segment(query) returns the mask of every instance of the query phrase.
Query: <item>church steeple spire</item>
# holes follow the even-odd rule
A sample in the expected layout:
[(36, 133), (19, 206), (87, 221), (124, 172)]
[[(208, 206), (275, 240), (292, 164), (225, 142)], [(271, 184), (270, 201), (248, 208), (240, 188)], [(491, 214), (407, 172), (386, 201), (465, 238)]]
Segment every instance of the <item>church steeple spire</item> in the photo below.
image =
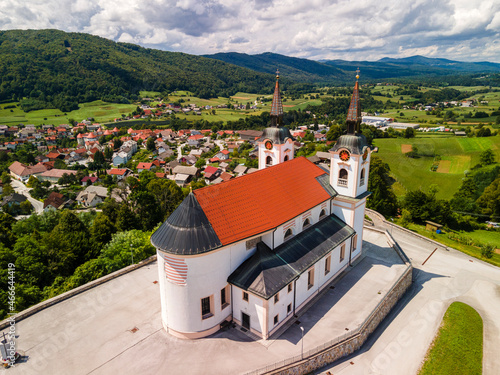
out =
[(276, 75), (276, 83), (272, 103), (270, 115), (271, 115), (271, 127), (280, 127), (282, 123), (283, 109), (280, 92), (279, 85), (279, 70), (277, 70)]
[(348, 112), (346, 121), (347, 127), (347, 134), (356, 134), (359, 130), (359, 126), (361, 122), (361, 112), (359, 90), (359, 81), (358, 83), (359, 75), (359, 67), (356, 71), (357, 75), (356, 76), (356, 81)]

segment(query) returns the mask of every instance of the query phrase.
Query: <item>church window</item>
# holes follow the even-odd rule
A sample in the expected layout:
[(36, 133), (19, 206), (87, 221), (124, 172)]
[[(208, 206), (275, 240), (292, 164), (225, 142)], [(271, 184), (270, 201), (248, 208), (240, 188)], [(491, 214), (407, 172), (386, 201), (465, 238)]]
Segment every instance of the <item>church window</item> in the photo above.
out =
[(345, 245), (344, 243), (341, 247), (340, 252), (340, 262), (342, 262), (345, 258)]
[(352, 244), (351, 251), (352, 252), (356, 251), (357, 245), (357, 233), (353, 238)]
[(274, 303), (275, 305), (278, 301), (279, 303), (279, 291), (274, 297)]
[(273, 162), (272, 164), (272, 158), (271, 156), (267, 156), (266, 159), (266, 166), (272, 166)]
[(331, 268), (331, 256), (330, 254), (327, 258), (326, 256), (325, 263), (325, 275), (326, 275), (330, 272)]
[(364, 167), (361, 171), (360, 178), (360, 186), (363, 186), (365, 183), (365, 169)]
[(288, 155), (285, 155), (284, 160), (285, 162), (289, 160), (289, 159)]
[(247, 292), (243, 292), (243, 300), (248, 302), (249, 298), (249, 296)]
[(304, 229), (311, 225), (310, 220), (308, 217), (306, 220), (305, 218), (303, 225), (303, 229)]
[(290, 314), (292, 311), (292, 304), (290, 303), (287, 307), (287, 314)]
[(288, 293), (290, 293), (293, 289), (293, 285), (294, 284), (290, 283), (288, 285)]
[(224, 287), (226, 288), (221, 289), (221, 309), (222, 311), (225, 307), (229, 306), (229, 301), (228, 303), (229, 297), (228, 299), (229, 291), (229, 286)]
[(348, 173), (346, 169), (342, 168), (343, 169), (340, 169), (338, 177), (338, 185), (341, 186), (347, 186), (348, 178)]
[(314, 285), (314, 268), (313, 268), (308, 271), (308, 289), (312, 288)]
[(326, 216), (326, 210), (324, 209), (322, 209), (320, 213), (319, 217), (322, 218), (325, 216)]
[(201, 299), (201, 311), (202, 319), (206, 319), (212, 317), (213, 315), (213, 309), (212, 302), (213, 296), (209, 296)]
[(289, 228), (285, 233), (284, 240), (286, 240), (290, 238), (293, 234), (293, 232), (291, 228)]
[(279, 314), (275, 316), (274, 317), (274, 325), (277, 325), (279, 321)]

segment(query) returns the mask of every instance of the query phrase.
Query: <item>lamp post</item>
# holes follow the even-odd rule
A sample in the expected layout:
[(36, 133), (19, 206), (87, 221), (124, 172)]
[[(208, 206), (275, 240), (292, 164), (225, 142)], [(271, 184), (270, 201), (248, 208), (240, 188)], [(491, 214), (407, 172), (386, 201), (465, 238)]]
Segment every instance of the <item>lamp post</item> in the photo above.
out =
[(304, 329), (302, 326), (300, 327), (302, 335), (301, 340), (301, 359), (303, 359), (303, 341), (304, 333)]

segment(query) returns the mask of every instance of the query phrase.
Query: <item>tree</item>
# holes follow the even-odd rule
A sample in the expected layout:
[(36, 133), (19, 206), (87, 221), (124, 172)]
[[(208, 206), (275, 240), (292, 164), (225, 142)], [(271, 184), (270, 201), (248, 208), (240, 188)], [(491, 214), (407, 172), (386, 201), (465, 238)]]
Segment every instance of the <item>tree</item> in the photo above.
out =
[(54, 163), (54, 168), (57, 169), (66, 169), (67, 167), (68, 166), (64, 163), (65, 162), (59, 159), (56, 159)]
[(1, 176), (1, 180), (3, 184), (10, 184), (12, 179), (11, 180), (11, 176), (6, 172), (3, 172)]
[(118, 231), (125, 231), (135, 229), (137, 229), (139, 226), (138, 220), (135, 213), (131, 211), (127, 205), (124, 203), (122, 203), (118, 211), (115, 225)]
[(104, 156), (106, 160), (111, 160), (113, 156), (113, 151), (110, 147), (106, 147), (104, 151)]
[(116, 228), (111, 221), (109, 217), (102, 212), (97, 214), (97, 215), (90, 230), (90, 233), (93, 245), (100, 250), (102, 246), (108, 243), (111, 239), (113, 234), (116, 233)]
[(132, 256), (135, 263), (147, 258), (155, 253), (155, 249), (151, 244), (149, 239), (150, 235), (148, 233), (137, 230), (131, 230), (114, 234), (112, 240), (102, 249), (101, 257), (104, 261), (107, 272), (112, 272), (128, 265), (132, 264)]
[(8, 248), (12, 248), (16, 241), (16, 236), (13, 231), (12, 228), (16, 221), (12, 216), (6, 213), (0, 212), (0, 243), (1, 243)]
[(152, 152), (156, 150), (156, 146), (155, 141), (153, 137), (149, 137), (146, 142), (146, 147), (148, 151)]
[(479, 157), (480, 159), (480, 165), (482, 166), (491, 165), (495, 163), (495, 155), (491, 149), (487, 149), (481, 153)]
[(338, 125), (332, 125), (326, 135), (326, 137), (328, 141), (336, 141), (342, 134), (342, 130), (340, 126)]
[(74, 213), (66, 209), (61, 215), (59, 222), (49, 234), (45, 236), (45, 240), (49, 254), (49, 267), (53, 273), (63, 276), (67, 276), (71, 275), (76, 267), (86, 259), (95, 257), (91, 252), (91, 248), (89, 238), (89, 233), (86, 227)]
[(202, 158), (200, 158), (196, 161), (195, 166), (197, 168), (201, 168), (206, 165), (206, 159)]
[(492, 219), (492, 220), (496, 217), (500, 217), (500, 177), (498, 177), (485, 189), (483, 193), (476, 202), (481, 211), (482, 215), (489, 215)]
[(392, 216), (396, 215), (398, 206), (396, 196), (392, 190), (390, 183), (390, 176), (389, 178), (390, 169), (389, 165), (383, 162), (380, 158), (373, 156), (371, 159), (368, 186), (368, 190), (373, 192), (367, 201), (367, 207), (375, 210), (385, 216)]
[(404, 138), (410, 139), (408, 138), (414, 138), (416, 134), (416, 133), (415, 129), (411, 128), (412, 127), (407, 127), (404, 132)]

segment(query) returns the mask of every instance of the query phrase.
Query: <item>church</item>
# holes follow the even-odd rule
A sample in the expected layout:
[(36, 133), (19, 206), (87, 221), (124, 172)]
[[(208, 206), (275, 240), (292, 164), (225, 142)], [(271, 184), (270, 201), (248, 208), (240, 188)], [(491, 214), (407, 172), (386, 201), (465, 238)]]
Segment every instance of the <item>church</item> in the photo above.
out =
[(161, 304), (162, 323), (167, 332), (179, 338), (192, 339), (210, 336), (230, 321), (266, 340), (303, 308), (362, 254), (362, 238), (370, 163), (370, 151), (366, 139), (359, 131), (361, 119), (358, 76), (355, 85), (347, 117), (347, 134), (341, 136), (330, 151), (332, 156), (329, 171), (302, 157), (294, 158), (294, 140), (288, 128), (282, 126), (283, 109), (277, 76), (271, 111), (271, 124), (258, 141), (259, 171), (224, 182), (192, 191), (152, 236), (151, 242), (157, 250)]

